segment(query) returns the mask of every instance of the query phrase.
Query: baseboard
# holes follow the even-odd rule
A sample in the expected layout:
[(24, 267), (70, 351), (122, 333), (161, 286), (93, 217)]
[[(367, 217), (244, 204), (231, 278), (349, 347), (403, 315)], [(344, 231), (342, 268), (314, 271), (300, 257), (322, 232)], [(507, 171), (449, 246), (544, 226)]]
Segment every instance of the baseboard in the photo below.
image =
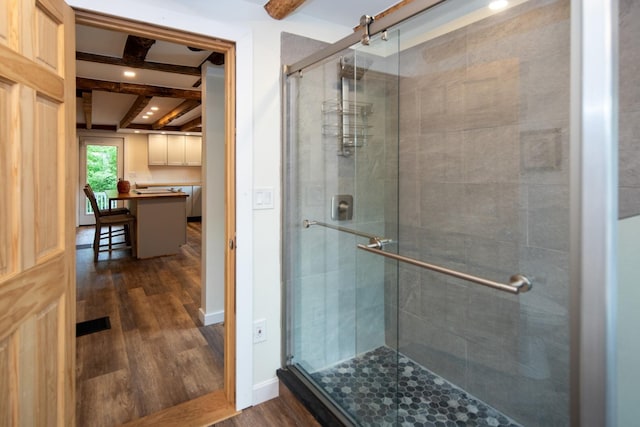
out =
[(277, 377), (264, 381), (253, 386), (253, 404), (254, 406), (277, 397), (279, 396), (279, 381)]
[(203, 324), (205, 326), (221, 323), (224, 321), (224, 312), (223, 310), (211, 313), (206, 313), (200, 308), (198, 313), (199, 319)]

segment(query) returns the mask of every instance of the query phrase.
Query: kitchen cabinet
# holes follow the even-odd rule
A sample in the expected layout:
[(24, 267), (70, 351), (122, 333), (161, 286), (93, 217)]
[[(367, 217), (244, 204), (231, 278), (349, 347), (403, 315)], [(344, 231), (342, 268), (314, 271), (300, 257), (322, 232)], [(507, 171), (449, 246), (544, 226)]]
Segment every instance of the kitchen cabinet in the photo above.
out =
[(188, 194), (185, 212), (187, 218), (191, 217), (192, 215), (192, 200), (193, 202), (192, 193), (192, 186), (181, 186), (179, 187), (178, 187), (181, 191), (187, 194)]
[(148, 134), (148, 165), (167, 165), (167, 140), (166, 135), (156, 134)]
[(198, 136), (148, 134), (148, 165), (181, 166), (201, 166), (202, 148), (202, 138)]
[(192, 186), (192, 200), (191, 217), (202, 217), (202, 186)]
[(196, 218), (202, 216), (202, 195), (201, 186), (184, 186), (180, 187), (184, 193), (190, 194), (187, 200), (186, 213), (187, 218)]
[(202, 150), (202, 138), (198, 136), (185, 136), (185, 162), (187, 166), (201, 166)]
[(167, 166), (181, 166), (185, 165), (185, 137), (182, 135), (167, 135)]

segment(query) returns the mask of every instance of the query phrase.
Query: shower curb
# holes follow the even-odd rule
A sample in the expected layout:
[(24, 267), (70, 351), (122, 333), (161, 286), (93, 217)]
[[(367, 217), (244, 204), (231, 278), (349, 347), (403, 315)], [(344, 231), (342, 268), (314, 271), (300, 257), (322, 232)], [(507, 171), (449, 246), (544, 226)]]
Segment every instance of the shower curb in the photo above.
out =
[(346, 424), (332, 411), (330, 407), (313, 393), (304, 382), (288, 369), (277, 369), (277, 376), (280, 380), (305, 407), (320, 424), (325, 427), (342, 427), (352, 425)]

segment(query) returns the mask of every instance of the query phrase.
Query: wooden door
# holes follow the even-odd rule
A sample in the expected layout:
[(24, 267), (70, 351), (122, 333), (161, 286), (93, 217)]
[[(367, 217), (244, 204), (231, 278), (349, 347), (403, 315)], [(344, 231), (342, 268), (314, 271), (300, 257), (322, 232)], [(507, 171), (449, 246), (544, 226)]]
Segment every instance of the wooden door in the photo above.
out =
[(74, 84), (74, 18), (72, 10), (61, 0), (0, 0), (0, 182), (2, 186), (0, 193), (0, 426), (74, 426), (75, 292), (75, 192), (77, 179), (77, 145), (75, 137)]

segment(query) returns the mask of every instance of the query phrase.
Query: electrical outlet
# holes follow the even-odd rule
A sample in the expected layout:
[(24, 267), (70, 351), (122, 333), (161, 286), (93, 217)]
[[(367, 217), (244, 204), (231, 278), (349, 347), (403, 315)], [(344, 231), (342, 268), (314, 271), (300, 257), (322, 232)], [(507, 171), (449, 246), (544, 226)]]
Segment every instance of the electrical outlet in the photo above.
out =
[(254, 343), (258, 343), (261, 342), (266, 341), (266, 319), (261, 319), (254, 321), (253, 340)]

